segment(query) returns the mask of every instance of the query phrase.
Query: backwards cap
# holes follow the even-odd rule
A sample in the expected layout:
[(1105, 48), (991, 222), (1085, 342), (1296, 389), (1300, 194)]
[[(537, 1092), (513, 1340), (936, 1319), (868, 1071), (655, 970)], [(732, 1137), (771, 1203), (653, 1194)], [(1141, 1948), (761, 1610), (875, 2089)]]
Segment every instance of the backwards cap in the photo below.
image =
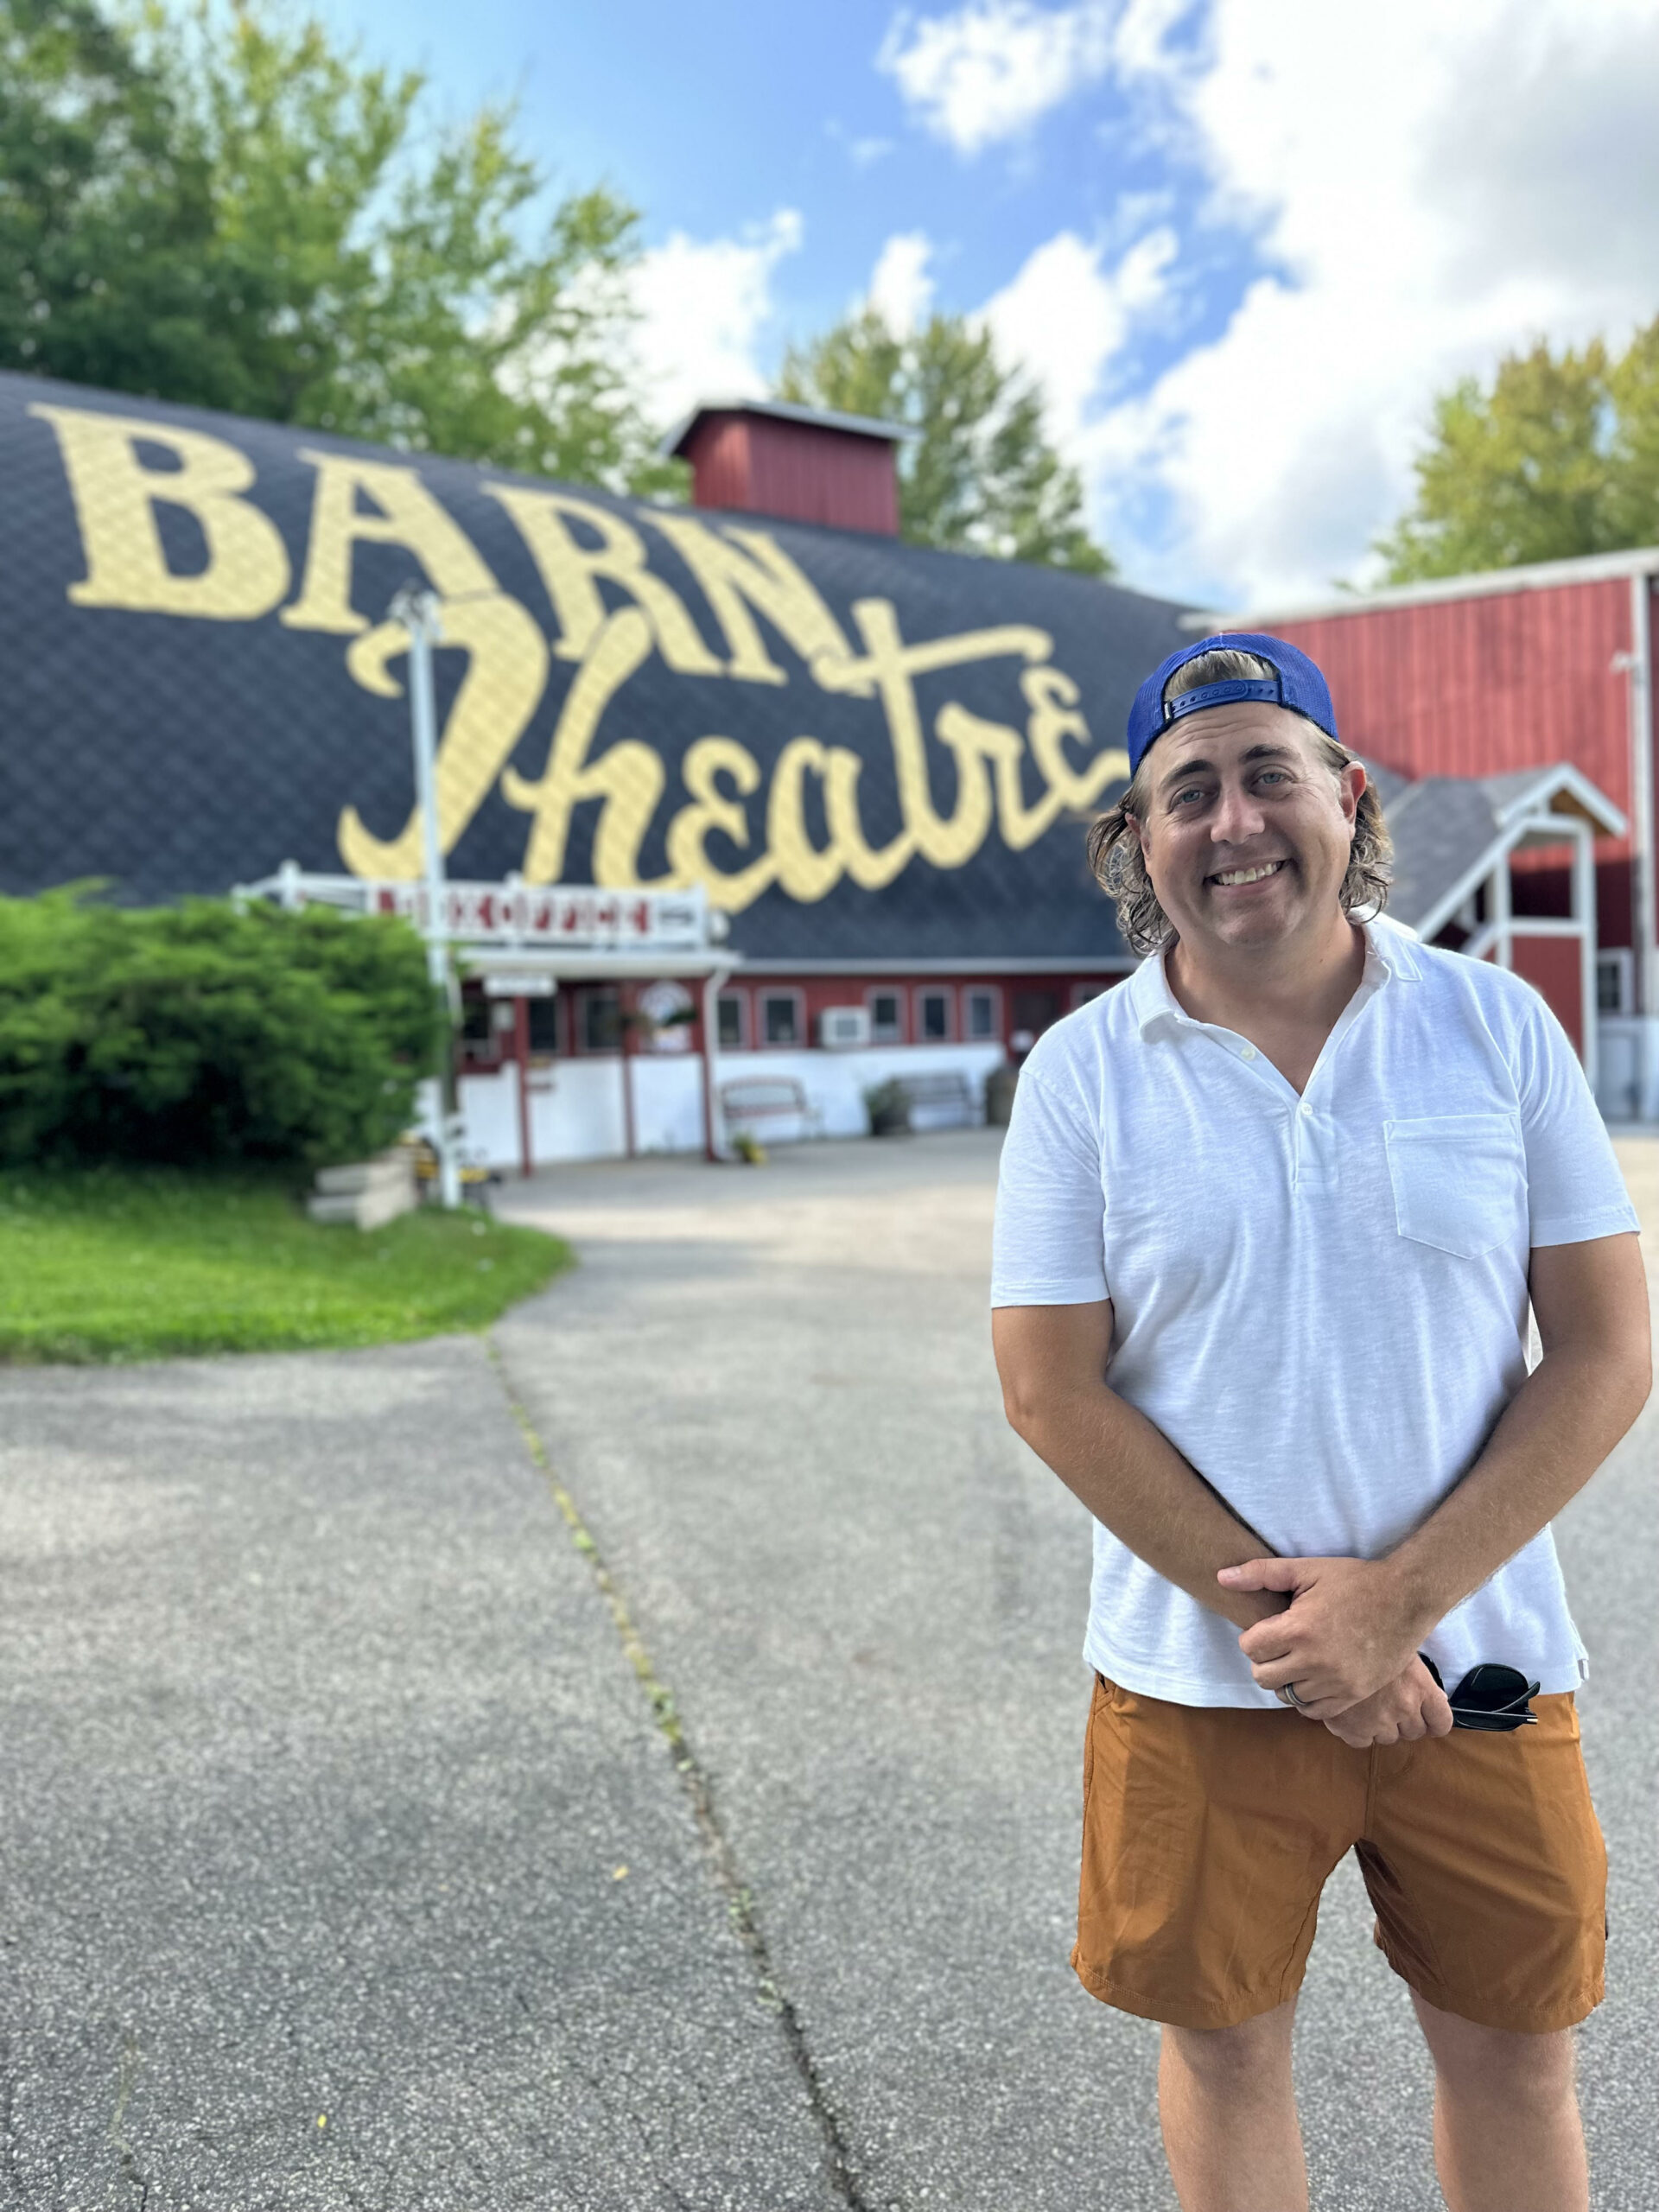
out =
[[(1279, 704), (1303, 715), (1334, 740), (1338, 739), (1336, 718), (1326, 682), (1316, 664), (1292, 644), (1266, 633), (1226, 632), (1209, 636), (1168, 656), (1138, 689), (1128, 721), (1128, 748), (1132, 776), (1149, 747), (1168, 727), (1186, 715), (1226, 703), (1256, 699)], [(1228, 679), (1164, 699), (1165, 686), (1175, 671), (1189, 661), (1223, 646), (1247, 652), (1267, 662), (1274, 672), (1268, 677)]]

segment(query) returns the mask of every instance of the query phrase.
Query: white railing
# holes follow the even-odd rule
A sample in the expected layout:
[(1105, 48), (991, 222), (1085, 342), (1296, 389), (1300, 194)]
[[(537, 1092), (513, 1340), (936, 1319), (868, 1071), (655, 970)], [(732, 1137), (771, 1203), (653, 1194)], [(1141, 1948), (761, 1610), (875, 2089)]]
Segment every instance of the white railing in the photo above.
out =
[[(610, 891), (582, 886), (530, 887), (510, 879), (499, 882), (450, 880), (443, 887), (443, 934), (453, 942), (591, 951), (702, 951), (727, 936), (726, 916), (710, 909), (702, 886), (675, 891)], [(307, 873), (287, 862), (271, 876), (235, 889), (234, 898), (270, 898), (291, 909), (317, 903), (360, 913), (400, 915), (426, 933), (429, 896), (424, 881), (386, 881)]]

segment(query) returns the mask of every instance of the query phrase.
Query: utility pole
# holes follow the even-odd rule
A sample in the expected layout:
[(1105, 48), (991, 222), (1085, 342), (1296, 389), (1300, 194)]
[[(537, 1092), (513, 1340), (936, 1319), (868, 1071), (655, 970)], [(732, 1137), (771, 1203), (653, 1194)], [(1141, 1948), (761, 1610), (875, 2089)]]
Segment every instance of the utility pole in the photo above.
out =
[[(409, 687), (416, 798), (423, 826), (429, 973), (434, 986), (443, 993), (452, 1030), (456, 1011), (456, 992), (449, 951), (445, 879), (438, 824), (435, 780), (436, 729), (431, 655), (433, 645), (441, 639), (441, 601), (436, 594), (410, 582), (397, 592), (388, 608), (388, 618), (403, 625), (409, 638)], [(439, 1077), (438, 1151), (440, 1203), (448, 1210), (459, 1207), (461, 1195), (459, 1152), (460, 1126), (454, 1096), (453, 1034), (447, 1033)]]

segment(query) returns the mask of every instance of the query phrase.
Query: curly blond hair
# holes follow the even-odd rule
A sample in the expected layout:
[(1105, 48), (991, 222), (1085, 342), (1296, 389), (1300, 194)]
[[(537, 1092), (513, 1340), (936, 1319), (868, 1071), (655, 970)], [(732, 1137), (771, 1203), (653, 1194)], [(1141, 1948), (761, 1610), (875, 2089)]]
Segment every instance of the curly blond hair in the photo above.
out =
[[(1147, 817), (1152, 795), (1148, 751), (1119, 801), (1090, 824), (1086, 849), (1092, 871), (1116, 905), (1120, 931), (1131, 948), (1141, 956), (1160, 952), (1174, 942), (1178, 934), (1160, 906), (1147, 874), (1135, 824)], [(1364, 919), (1387, 905), (1392, 869), (1392, 844), (1376, 791), (1369, 785), (1358, 800), (1347, 869), (1338, 895), (1343, 912)], [(1255, 655), (1235, 647), (1217, 647), (1181, 665), (1170, 678), (1164, 695), (1166, 699), (1215, 683), (1272, 676), (1271, 667)], [(1338, 779), (1354, 756), (1322, 730), (1317, 732), (1320, 760)]]

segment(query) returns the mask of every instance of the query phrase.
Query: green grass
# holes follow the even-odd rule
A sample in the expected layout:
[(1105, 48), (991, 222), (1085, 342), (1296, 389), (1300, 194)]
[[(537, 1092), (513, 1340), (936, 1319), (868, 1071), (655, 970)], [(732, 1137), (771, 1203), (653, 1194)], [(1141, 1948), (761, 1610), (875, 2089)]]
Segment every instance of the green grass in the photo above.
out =
[(425, 1208), (372, 1232), (313, 1224), (304, 1215), (293, 1176), (200, 1175), (174, 1170), (105, 1167), (93, 1170), (0, 1173), (0, 1362), (123, 1362), (184, 1354), (359, 1346), (485, 1326), (570, 1262), (569, 1248), (551, 1235), (497, 1223), (473, 1208), (452, 1215)]

